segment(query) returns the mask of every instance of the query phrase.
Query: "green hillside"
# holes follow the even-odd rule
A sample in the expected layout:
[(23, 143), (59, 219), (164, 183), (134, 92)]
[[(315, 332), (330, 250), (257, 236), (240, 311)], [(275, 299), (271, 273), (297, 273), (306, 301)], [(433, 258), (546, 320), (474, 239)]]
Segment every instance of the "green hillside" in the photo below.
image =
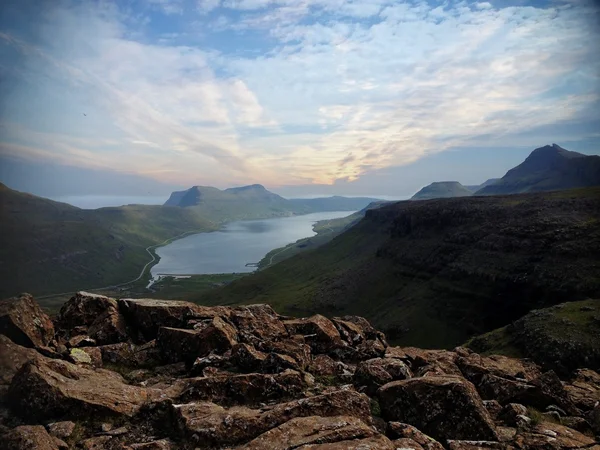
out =
[(458, 182), (454, 181), (446, 181), (442, 182), (434, 182), (418, 191), (410, 200), (420, 200), (438, 198), (446, 198), (470, 196), (474, 193)]
[(85, 288), (99, 287), (127, 281), (138, 276), (142, 268), (150, 259), (145, 247), (160, 243), (167, 239), (192, 230), (207, 231), (215, 229), (215, 225), (201, 216), (196, 211), (171, 207), (136, 205), (94, 210), (86, 210), (12, 190), (2, 185), (0, 192), (0, 276), (3, 282), (0, 288), (0, 295), (4, 297), (25, 291), (40, 295)]
[(399, 202), (367, 212), (363, 220), (328, 243), (312, 251), (308, 251), (219, 289), (197, 297), (196, 301), (206, 304), (270, 303), (283, 314), (304, 315), (318, 312), (328, 315), (355, 314), (365, 316), (397, 343), (430, 347), (452, 347), (472, 336), (506, 325), (533, 309), (580, 298), (600, 296), (600, 267), (596, 256), (600, 253), (600, 188), (582, 190), (503, 197), (475, 197), (432, 200), (425, 202)]
[(560, 374), (568, 373), (577, 368), (584, 367), (595, 370), (600, 370), (600, 300), (586, 300), (566, 303), (543, 309), (532, 311), (509, 325), (469, 340), (468, 346), (478, 352), (530, 358), (545, 368), (554, 370)]

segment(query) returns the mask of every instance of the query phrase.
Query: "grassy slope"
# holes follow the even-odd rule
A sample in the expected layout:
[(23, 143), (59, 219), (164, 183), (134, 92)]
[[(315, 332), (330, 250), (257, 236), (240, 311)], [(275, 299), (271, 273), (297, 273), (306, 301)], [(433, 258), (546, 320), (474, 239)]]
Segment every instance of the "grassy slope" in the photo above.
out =
[(135, 278), (149, 258), (145, 248), (182, 233), (193, 230), (204, 231), (215, 229), (214, 225), (194, 211), (180, 208), (153, 206), (130, 206), (92, 210), (84, 210), (60, 203), (18, 192), (2, 187), (0, 193), (1, 234), (0, 239), (0, 275), (3, 281), (0, 287), (0, 295), (4, 297), (25, 291), (40, 295), (85, 288), (99, 287)]
[(557, 305), (552, 307), (533, 311), (511, 324), (474, 338), (466, 344), (476, 351), (488, 354), (502, 354), (518, 357), (530, 357), (547, 368), (567, 373), (578, 367), (585, 367), (597, 370), (600, 369), (600, 300), (585, 300)]
[(282, 313), (301, 315), (317, 312), (331, 315), (356, 314), (366, 316), (398, 343), (434, 347), (449, 347), (464, 342), (468, 337), (505, 325), (531, 309), (600, 292), (600, 270), (596, 256), (600, 250), (600, 188), (574, 191), (503, 197), (475, 197), (398, 203), (372, 211), (358, 224), (320, 248), (303, 253), (217, 290), (198, 296), (195, 300), (206, 304), (269, 303)]

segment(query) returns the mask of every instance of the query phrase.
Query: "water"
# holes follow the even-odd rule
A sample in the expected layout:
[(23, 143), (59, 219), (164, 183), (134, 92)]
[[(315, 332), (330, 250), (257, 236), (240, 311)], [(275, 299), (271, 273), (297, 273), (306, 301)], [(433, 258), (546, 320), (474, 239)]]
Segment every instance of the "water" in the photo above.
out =
[(87, 209), (95, 209), (103, 207), (120, 206), (132, 204), (157, 205), (163, 205), (167, 200), (169, 196), (117, 196), (95, 195), (85, 195), (79, 196), (76, 195), (72, 196), (67, 196), (51, 197), (51, 199), (60, 202), (67, 203), (80, 208)]
[(352, 212), (344, 211), (342, 212), (323, 212), (291, 217), (231, 222), (221, 230), (216, 232), (195, 234), (175, 241), (163, 247), (158, 248), (156, 252), (160, 257), (159, 263), (152, 267), (151, 272), (154, 279), (159, 275), (172, 274), (211, 274), (255, 271), (256, 267), (247, 267), (246, 263), (257, 263), (270, 251), (294, 242), (299, 239), (316, 235), (311, 226), (318, 221), (349, 216)]

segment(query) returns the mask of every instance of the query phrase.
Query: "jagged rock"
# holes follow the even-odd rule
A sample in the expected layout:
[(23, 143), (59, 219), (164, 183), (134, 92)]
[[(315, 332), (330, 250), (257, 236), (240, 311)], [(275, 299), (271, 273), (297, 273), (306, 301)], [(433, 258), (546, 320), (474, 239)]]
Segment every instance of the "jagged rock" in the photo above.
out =
[(103, 450), (107, 449), (111, 440), (114, 438), (110, 436), (99, 436), (97, 437), (93, 437), (85, 440), (80, 443), (81, 447), (85, 450)]
[(141, 345), (137, 345), (126, 343), (111, 344), (97, 347), (101, 352), (103, 363), (113, 364), (114, 365), (128, 367), (152, 367), (158, 365), (160, 361), (160, 352), (156, 345), (156, 341), (153, 340)]
[(77, 335), (68, 340), (67, 344), (71, 348), (83, 347), (90, 346), (96, 346), (96, 341), (90, 337), (86, 335)]
[(288, 337), (288, 333), (286, 328), (280, 319), (278, 314), (273, 310), (271, 306), (263, 304), (258, 304), (254, 305), (244, 306), (233, 309), (229, 317), (231, 321), (240, 331), (240, 340), (245, 343), (256, 344), (263, 341), (272, 340), (280, 340)]
[(183, 361), (191, 365), (195, 361), (197, 357), (203, 357), (213, 352), (218, 354), (223, 353), (228, 350), (237, 343), (237, 332), (233, 327), (225, 322), (220, 317), (214, 317), (208, 325), (201, 330), (193, 330), (165, 327), (161, 327), (158, 332), (156, 342), (164, 361), (172, 363), (180, 361)]
[(523, 359), (521, 360), (499, 355), (486, 356), (482, 356), (475, 353), (470, 353), (466, 356), (459, 356), (456, 360), (456, 364), (467, 379), (477, 385), (485, 374), (492, 374), (499, 377), (522, 381), (531, 381), (542, 375), (541, 371), (537, 365), (531, 361)]
[(187, 439), (193, 439), (198, 443), (205, 445), (217, 445), (234, 444), (247, 441), (296, 417), (352, 415), (359, 418), (368, 423), (370, 419), (369, 399), (365, 396), (354, 391), (346, 390), (340, 390), (328, 394), (315, 396), (280, 404), (261, 410), (255, 410), (245, 407), (234, 407), (227, 409), (210, 402), (199, 402), (173, 406), (173, 413), (180, 433)]
[[(412, 347), (405, 347), (400, 350), (404, 353), (405, 358), (398, 358), (408, 361), (415, 377), (434, 375), (449, 375), (462, 377), (463, 375), (456, 363), (458, 355), (453, 352), (445, 350), (424, 350)], [(388, 354), (394, 355), (398, 356), (398, 351), (391, 350)]]
[(22, 294), (18, 297), (0, 300), (0, 334), (4, 335), (17, 344), (26, 347), (47, 347), (54, 338), (54, 327), (51, 320), (41, 309), (30, 294)]
[(341, 441), (332, 443), (320, 444), (309, 444), (299, 447), (299, 450), (396, 450), (400, 449), (405, 450), (391, 441), (383, 435), (376, 435), (371, 437), (362, 439), (354, 439)]
[(560, 422), (561, 424), (587, 435), (593, 435), (594, 431), (591, 426), (591, 425), (585, 418), (581, 417), (576, 417), (569, 416), (565, 417), (561, 417)]
[(312, 360), (307, 369), (311, 374), (319, 376), (337, 376), (346, 378), (351, 380), (355, 368), (343, 363), (344, 362), (336, 361), (327, 355), (322, 354), (320, 355), (316, 355)]
[(424, 450), (444, 450), (444, 447), (437, 441), (423, 433), (414, 426), (398, 422), (389, 422), (386, 431), (387, 436), (394, 440), (394, 442), (399, 439), (409, 439), (415, 442)]
[(40, 425), (26, 425), (24, 426), (18, 426), (2, 436), (2, 448), (6, 450), (59, 450), (59, 447), (51, 435), (49, 435), (44, 427)]
[(403, 422), (414, 426), (438, 440), (457, 439), (497, 440), (494, 425), (474, 386), (465, 379), (457, 377), (425, 377), (391, 382), (381, 387), (377, 393), (383, 417), (387, 420)]
[(209, 308), (183, 301), (144, 299), (122, 299), (118, 301), (120, 309), (124, 316), (133, 327), (140, 332), (145, 341), (149, 341), (156, 338), (159, 327), (185, 328), (188, 320), (192, 318), (203, 319), (227, 315), (227, 309), (223, 308)]
[(40, 420), (56, 417), (78, 417), (96, 414), (100, 416), (105, 415), (133, 416), (148, 399), (148, 393), (146, 389), (125, 384), (121, 376), (113, 372), (101, 369), (93, 370), (59, 360), (50, 360), (27, 363), (14, 376), (8, 393), (11, 408), (20, 416)]
[(270, 353), (261, 364), (261, 371), (265, 373), (277, 373), (282, 372), (288, 369), (296, 370), (300, 370), (299, 365), (295, 359), (290, 356), (276, 353)]
[(592, 428), (597, 435), (600, 435), (600, 403), (598, 403), (594, 408), (591, 413), (590, 415)]
[(305, 445), (325, 444), (373, 437), (376, 433), (359, 419), (347, 416), (323, 417), (314, 416), (293, 419), (265, 433), (248, 443), (242, 448), (248, 450), (285, 450), (298, 449)]
[(407, 365), (400, 360), (391, 358), (375, 358), (359, 363), (354, 374), (354, 384), (358, 387), (364, 387), (367, 394), (373, 396), (381, 386), (392, 381), (401, 380), (412, 378), (412, 374)]
[(577, 407), (585, 411), (593, 409), (595, 404), (600, 401), (600, 373), (589, 369), (578, 369), (573, 375), (569, 384), (566, 384), (564, 387), (569, 398)]
[(64, 304), (57, 317), (57, 326), (61, 333), (67, 336), (73, 336), (72, 330), (76, 329), (81, 330), (86, 330), (86, 334), (100, 345), (122, 342), (128, 339), (127, 329), (124, 317), (120, 314), (117, 301), (113, 298), (81, 291)]
[(69, 358), (73, 363), (78, 364), (87, 364), (91, 365), (92, 364), (92, 360), (90, 355), (81, 349), (79, 348), (72, 348), (69, 353)]
[(233, 346), (230, 359), (231, 363), (243, 371), (253, 371), (258, 369), (267, 356), (266, 354), (257, 350), (251, 345), (245, 343), (241, 343)]
[(180, 401), (188, 402), (194, 400), (208, 400), (214, 402), (228, 404), (250, 404), (293, 397), (300, 393), (304, 385), (303, 378), (299, 372), (288, 370), (282, 373), (270, 375), (257, 373), (238, 375), (220, 375), (212, 377), (201, 377), (184, 380), (185, 386), (179, 398)]
[(518, 416), (527, 416), (528, 412), (526, 407), (524, 405), (516, 403), (509, 403), (503, 408), (498, 417), (508, 425), (513, 426), (517, 426), (522, 419)]
[(265, 353), (277, 353), (287, 355), (293, 357), (298, 363), (301, 368), (305, 369), (311, 360), (311, 347), (304, 343), (304, 340), (300, 341), (289, 339), (290, 340), (278, 341), (264, 341), (257, 346), (257, 349)]
[(53, 436), (58, 438), (63, 439), (69, 438), (72, 434), (76, 426), (74, 422), (68, 421), (57, 422), (48, 424), (47, 427), (49, 434)]
[(212, 354), (208, 354), (210, 355), (200, 358), (196, 358), (190, 370), (190, 376), (201, 376), (205, 369), (210, 368), (217, 369), (215, 368), (220, 367), (230, 361), (230, 358), (227, 358), (220, 355)]
[(25, 364), (30, 361), (36, 361), (46, 358), (33, 349), (21, 346), (16, 344), (7, 337), (1, 334), (0, 335), (0, 384), (10, 384), (11, 381), (15, 373)]
[(288, 320), (284, 321), (284, 325), (290, 334), (299, 334), (303, 335), (307, 343), (311, 348), (312, 352), (317, 353), (327, 353), (343, 346), (343, 342), (338, 331), (332, 322), (323, 316), (318, 314), (308, 318)]

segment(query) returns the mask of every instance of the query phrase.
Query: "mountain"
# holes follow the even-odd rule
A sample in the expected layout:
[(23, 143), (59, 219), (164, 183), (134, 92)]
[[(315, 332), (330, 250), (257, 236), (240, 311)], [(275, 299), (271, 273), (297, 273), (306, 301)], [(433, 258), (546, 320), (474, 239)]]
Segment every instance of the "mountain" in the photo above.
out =
[(28, 290), (40, 295), (68, 291), (85, 285), (89, 289), (128, 281), (138, 276), (142, 268), (150, 259), (146, 247), (160, 243), (167, 239), (193, 230), (208, 231), (216, 229), (216, 225), (193, 210), (173, 207), (135, 205), (87, 210), (13, 190), (0, 184), (0, 280), (0, 297)]
[(196, 300), (202, 304), (226, 304), (269, 303), (282, 314), (299, 315), (318, 313), (328, 315), (364, 315), (393, 340), (404, 345), (447, 348), (464, 342), (470, 337), (504, 326), (533, 309), (566, 301), (600, 297), (600, 269), (597, 256), (600, 252), (600, 187), (580, 190), (505, 196), (440, 199), (423, 202), (406, 201), (394, 203), (367, 211), (363, 220), (321, 247), (295, 256), (219, 289), (198, 296)]
[(483, 183), (479, 185), (466, 185), (465, 187), (469, 190), (474, 193), (481, 189), (482, 189), (487, 186), (494, 184), (501, 179), (499, 178), (490, 178)]
[(590, 156), (567, 150), (555, 144), (551, 144), (534, 150), (523, 163), (510, 170), (498, 181), (477, 191), (475, 195), (494, 195), (557, 190), (600, 185), (600, 156)]
[(420, 200), (438, 198), (465, 197), (470, 196), (474, 193), (468, 189), (457, 181), (445, 181), (441, 182), (434, 182), (418, 191), (410, 200)]
[(262, 185), (256, 184), (252, 185), (221, 190), (213, 187), (201, 186), (195, 186), (185, 191), (177, 191), (172, 193), (165, 205), (196, 209), (212, 219), (218, 221), (223, 221), (283, 216), (328, 211), (353, 211), (362, 209), (377, 199), (358, 197), (360, 198), (351, 198), (336, 196), (324, 198), (302, 199), (286, 199), (265, 189)]

